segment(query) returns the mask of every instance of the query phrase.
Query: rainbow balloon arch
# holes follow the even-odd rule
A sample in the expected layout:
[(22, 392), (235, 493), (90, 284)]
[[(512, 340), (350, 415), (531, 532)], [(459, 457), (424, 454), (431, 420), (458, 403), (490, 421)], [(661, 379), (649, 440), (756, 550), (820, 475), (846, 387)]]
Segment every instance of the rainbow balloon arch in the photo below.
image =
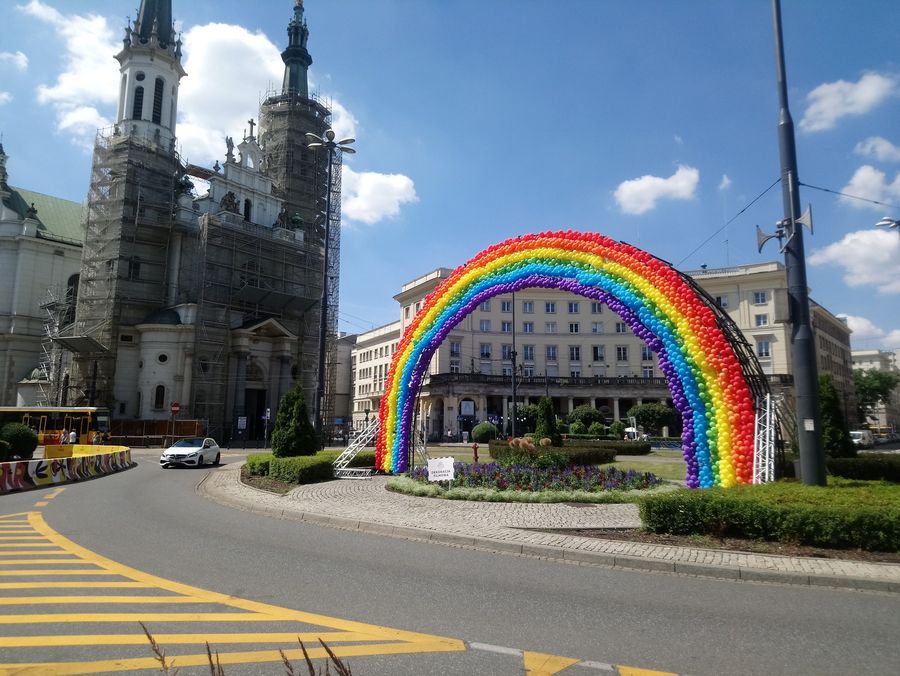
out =
[(458, 268), (429, 295), (401, 339), (388, 372), (379, 413), (380, 424), (376, 445), (376, 467), (386, 472), (407, 472), (412, 420), (416, 396), (432, 356), (450, 331), (481, 303), (497, 295), (534, 287), (562, 289), (607, 304), (658, 356), (659, 364), (683, 423), (682, 445), (688, 487), (708, 487), (752, 483), (756, 407), (768, 391), (768, 385), (754, 354), (731, 319), (689, 277), (645, 251), (595, 233), (564, 231), (524, 235), (489, 247)]

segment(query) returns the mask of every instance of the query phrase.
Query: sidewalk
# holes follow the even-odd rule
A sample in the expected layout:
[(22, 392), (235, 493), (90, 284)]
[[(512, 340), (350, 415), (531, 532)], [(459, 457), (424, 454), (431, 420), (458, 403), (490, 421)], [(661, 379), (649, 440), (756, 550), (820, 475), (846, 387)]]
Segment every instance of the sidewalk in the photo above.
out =
[(473, 547), (486, 550), (622, 568), (680, 573), (715, 578), (835, 587), (900, 593), (900, 565), (817, 558), (803, 558), (625, 542), (541, 532), (523, 529), (632, 528), (641, 526), (636, 505), (628, 504), (598, 505), (465, 502), (411, 497), (386, 491), (386, 476), (363, 481), (341, 480), (297, 487), (283, 497), (246, 486), (240, 482), (240, 466), (229, 465), (208, 474), (196, 487), (199, 494), (225, 506), (281, 518), (383, 535)]

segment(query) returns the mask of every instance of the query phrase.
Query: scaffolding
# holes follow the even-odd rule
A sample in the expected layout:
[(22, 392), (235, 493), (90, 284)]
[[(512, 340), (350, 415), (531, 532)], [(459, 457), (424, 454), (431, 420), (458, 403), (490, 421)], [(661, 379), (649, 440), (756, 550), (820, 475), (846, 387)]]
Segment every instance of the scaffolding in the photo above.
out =
[(77, 286), (64, 292), (54, 287), (48, 288), (45, 298), (40, 307), (45, 313), (43, 324), (44, 331), (39, 362), (40, 378), (38, 382), (38, 391), (37, 406), (66, 406), (68, 398), (68, 383), (66, 377), (71, 364), (71, 354), (57, 345), (56, 339), (71, 326), (75, 316), (75, 299), (77, 292)]
[(180, 159), (170, 145), (161, 143), (158, 135), (125, 134), (117, 127), (97, 132), (84, 225), (85, 236), (74, 328), (64, 346), (74, 353), (75, 383), (84, 393), (76, 403), (113, 407), (115, 400), (115, 378), (117, 346), (121, 325), (134, 325), (165, 303), (168, 250), (175, 222), (176, 181), (181, 172)]
[[(299, 339), (295, 359), (306, 400), (311, 410), (316, 392), (318, 357), (319, 327), (323, 279), (327, 275), (325, 387), (322, 406), (323, 434), (327, 440), (334, 435), (335, 368), (336, 362), (337, 316), (339, 303), (341, 162), (340, 153), (335, 154), (331, 182), (328, 186), (327, 155), (308, 148), (305, 134), (310, 132), (322, 136), (331, 123), (330, 107), (315, 95), (307, 97), (292, 93), (285, 94), (269, 92), (260, 107), (260, 143), (264, 151), (266, 172), (278, 188), (276, 194), (284, 203), (284, 207), (293, 228), (302, 233), (305, 240), (317, 244), (317, 254), (313, 263), (318, 273), (310, 285), (318, 302), (306, 312)], [(325, 223), (326, 199), (331, 189), (331, 211), (328, 231), (330, 240), (325, 242)], [(325, 247), (328, 247), (328, 270), (323, 272)]]

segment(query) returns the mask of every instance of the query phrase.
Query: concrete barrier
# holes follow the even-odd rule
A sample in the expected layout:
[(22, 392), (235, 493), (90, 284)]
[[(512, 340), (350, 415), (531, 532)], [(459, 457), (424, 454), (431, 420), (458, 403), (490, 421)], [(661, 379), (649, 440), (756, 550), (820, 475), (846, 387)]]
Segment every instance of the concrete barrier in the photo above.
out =
[(130, 450), (129, 447), (116, 445), (69, 444), (63, 445), (45, 445), (44, 450), (44, 457), (50, 459), (90, 456), (126, 450)]
[[(122, 471), (133, 466), (130, 447), (76, 445), (50, 446), (45, 447), (45, 458), (0, 463), (0, 494), (40, 487), (81, 481)], [(48, 455), (48, 449), (67, 449), (69, 455)], [(90, 454), (84, 449), (90, 449)]]

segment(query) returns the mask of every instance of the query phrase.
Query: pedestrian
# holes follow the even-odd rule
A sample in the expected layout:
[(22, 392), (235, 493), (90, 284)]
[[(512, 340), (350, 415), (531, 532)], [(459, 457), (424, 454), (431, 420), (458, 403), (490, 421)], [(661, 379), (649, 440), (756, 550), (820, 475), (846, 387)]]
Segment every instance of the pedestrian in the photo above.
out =
[(61, 433), (58, 440), (58, 444), (63, 445), (68, 443), (68, 430), (64, 428)]
[(74, 430), (70, 431), (68, 440), (69, 444), (77, 444), (78, 442), (78, 436), (77, 432), (73, 429)]

